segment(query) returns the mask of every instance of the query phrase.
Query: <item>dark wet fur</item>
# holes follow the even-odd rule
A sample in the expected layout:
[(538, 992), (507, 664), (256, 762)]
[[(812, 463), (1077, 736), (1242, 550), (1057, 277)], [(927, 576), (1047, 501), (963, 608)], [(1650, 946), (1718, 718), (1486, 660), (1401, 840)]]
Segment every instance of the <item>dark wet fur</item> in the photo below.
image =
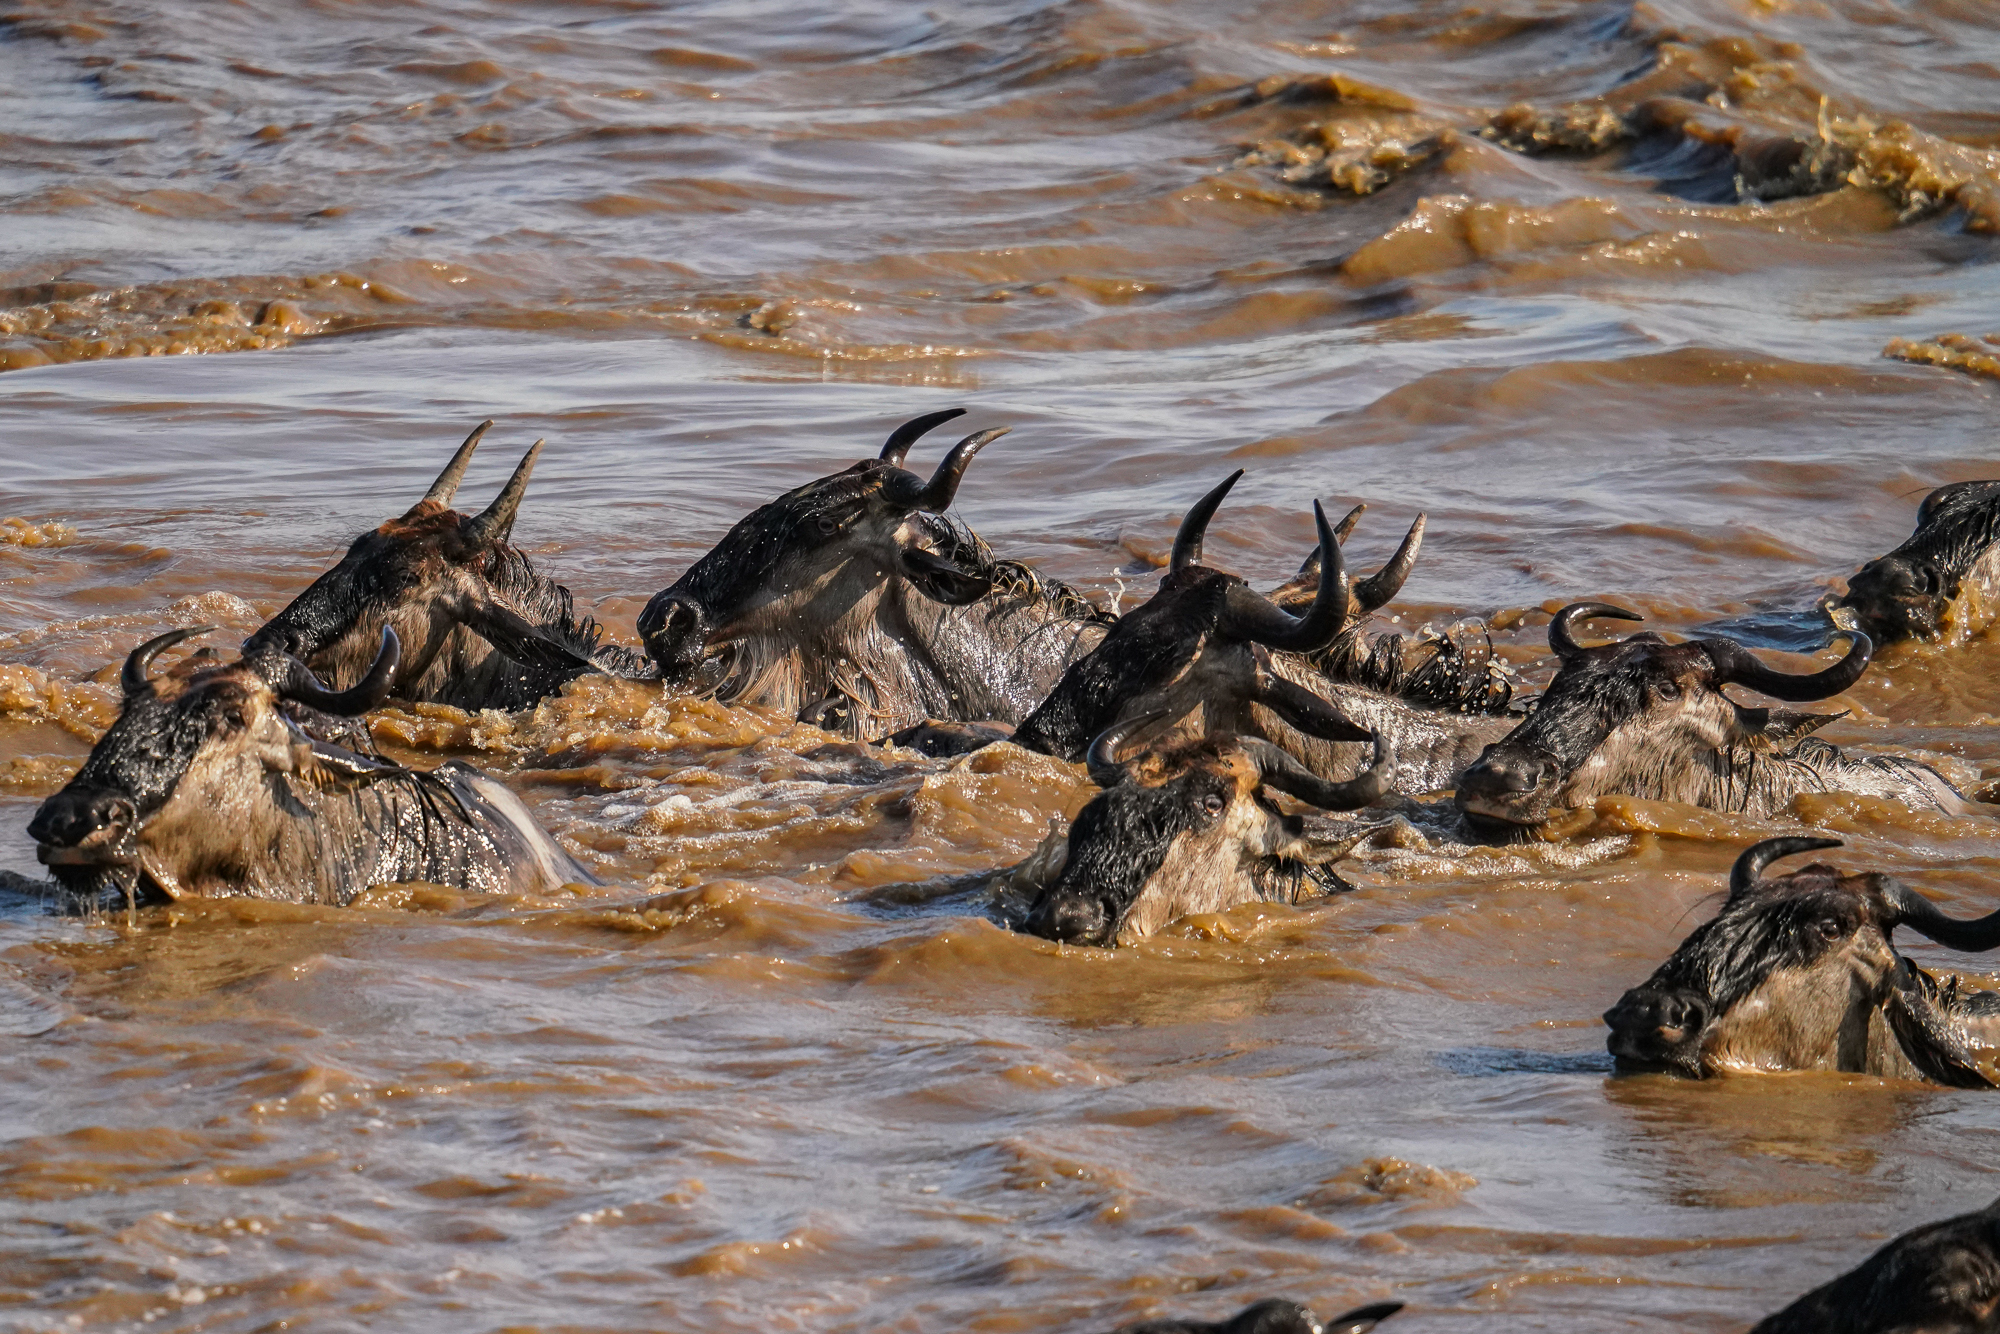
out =
[(1077, 814), (1069, 833), (1069, 857), (1061, 874), (1031, 906), (1025, 930), (1052, 939), (1062, 938), (1054, 913), (1057, 905), (1081, 899), (1096, 906), (1098, 927), (1087, 937), (1071, 937), (1072, 943), (1111, 944), (1125, 918), (1164, 861), (1175, 838), (1197, 827), (1201, 799), (1212, 791), (1227, 799), (1231, 789), (1226, 780), (1198, 765), (1158, 787), (1129, 781), (1098, 795)]
[(1165, 1318), (1122, 1327), (1115, 1334), (1366, 1334), (1382, 1321), (1402, 1309), (1402, 1302), (1380, 1303), (1350, 1311), (1322, 1323), (1303, 1305), (1281, 1299), (1269, 1299), (1255, 1303), (1222, 1322)]
[(2000, 538), (2000, 482), (1968, 482), (1941, 489), (1925, 499), (1915, 532), (1895, 550), (1864, 565), (1851, 579), (1849, 592), (1833, 605), (1854, 611), (1862, 629), (1882, 644), (1905, 638), (1931, 639), (1939, 635), (1945, 610), (1960, 596), (1964, 580), (1975, 564)]
[(1750, 1334), (1991, 1334), (2000, 1328), (2000, 1200), (1982, 1210), (1919, 1227), (1901, 1235), (1852, 1270), (1804, 1296), (1754, 1327)]
[(1322, 654), (1308, 655), (1308, 662), (1333, 681), (1370, 688), (1416, 706), (1469, 715), (1505, 715), (1511, 710), (1514, 690), (1512, 682), (1499, 671), (1490, 653), (1477, 656), (1447, 636), (1409, 645), (1402, 634), (1379, 635), (1370, 639), (1358, 625), (1347, 628)]

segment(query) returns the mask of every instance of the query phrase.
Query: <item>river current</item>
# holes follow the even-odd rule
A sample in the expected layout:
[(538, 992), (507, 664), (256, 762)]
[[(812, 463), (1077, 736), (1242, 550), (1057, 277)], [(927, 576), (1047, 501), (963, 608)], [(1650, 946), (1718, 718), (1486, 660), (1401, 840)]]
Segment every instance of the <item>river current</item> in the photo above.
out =
[[(1560, 845), (1378, 858), (1333, 902), (1237, 910), (1117, 951), (1055, 948), (952, 906), (885, 910), (866, 891), (1016, 862), (1093, 791), (1080, 769), (1004, 747), (955, 763), (867, 752), (785, 719), (596, 679), (520, 715), (387, 710), (377, 740), (412, 764), (462, 757), (498, 775), (613, 886), (591, 897), (504, 901), (400, 888), (340, 910), (212, 900), (99, 921), (47, 913), (26, 821), (116, 714), (117, 666), (133, 643), (177, 625), (216, 624), (231, 648), (376, 524), (411, 505), (473, 423), (496, 418), (460, 500), (482, 506), (529, 442), (548, 439), (514, 539), (626, 643), (638, 610), (755, 504), (873, 453), (895, 422), (951, 405), (1013, 431), (974, 462), (954, 511), (1000, 552), (1126, 607), (1150, 594), (1183, 510), (1231, 469), (1249, 470), (1210, 530), (1209, 559), (1271, 587), (1310, 549), (1312, 499), (1370, 505), (1350, 550), (1372, 569), (1421, 510), (1430, 535), (1387, 630), (1485, 620), (1528, 697), (1550, 673), (1543, 612), (1585, 597), (1631, 605), (1666, 633), (1722, 623), (1788, 669), (1828, 660), (1816, 602), (1906, 535), (1928, 488), (1997, 474), (2000, 10), (1982, 0), (1361, 0), (916, 3), (16, 0), (0, 29), (0, 869), (0, 1324), (23, 1330), (1094, 1331), (1157, 1314), (1222, 1315), (1271, 1294), (1334, 1310), (1395, 1298), (1401, 1331), (1740, 1331), (1908, 1228), (2000, 1195), (1996, 1096), (1828, 1074), (1692, 1082), (1612, 1075), (1599, 1015), (1706, 915), (1739, 849), (1774, 832), (1832, 832), (1848, 864), (1898, 872), (1963, 917), (1995, 906), (2000, 825), (1857, 798), (1806, 798), (1773, 823), (1607, 800)], [(1885, 651), (1826, 738), (1926, 757), (1968, 786), (2000, 775), (2000, 643)]]

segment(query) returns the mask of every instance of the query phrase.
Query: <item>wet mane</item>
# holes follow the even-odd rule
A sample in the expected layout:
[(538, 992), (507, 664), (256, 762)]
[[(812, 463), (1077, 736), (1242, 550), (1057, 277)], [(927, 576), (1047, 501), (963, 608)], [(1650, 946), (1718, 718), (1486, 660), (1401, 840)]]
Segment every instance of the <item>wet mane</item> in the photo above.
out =
[(628, 646), (605, 640), (605, 628), (591, 616), (577, 617), (571, 590), (538, 573), (526, 555), (508, 544), (499, 543), (490, 548), (492, 558), (483, 571), (489, 582), (528, 619), (574, 652), (619, 675), (649, 674), (654, 668), (643, 653)]
[(933, 516), (930, 525), (941, 555), (957, 564), (966, 574), (991, 580), (995, 590), (1023, 601), (1043, 603), (1061, 618), (1082, 624), (1112, 625), (1119, 619), (1118, 614), (1097, 604), (1080, 591), (1062, 581), (1041, 574), (1021, 562), (996, 557), (982, 538), (965, 525), (946, 516)]

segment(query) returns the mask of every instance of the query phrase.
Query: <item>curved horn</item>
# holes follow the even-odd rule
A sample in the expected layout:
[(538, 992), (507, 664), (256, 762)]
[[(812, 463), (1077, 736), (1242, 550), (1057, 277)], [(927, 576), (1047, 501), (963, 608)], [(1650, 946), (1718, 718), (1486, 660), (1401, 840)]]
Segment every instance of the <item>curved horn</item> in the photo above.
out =
[(1551, 621), (1547, 631), (1549, 647), (1562, 659), (1566, 660), (1583, 651), (1573, 637), (1574, 624), (1579, 620), (1599, 618), (1643, 622), (1644, 616), (1603, 602), (1578, 602), (1562, 608)]
[(346, 716), (358, 716), (380, 705), (388, 696), (400, 658), (400, 641), (393, 628), (385, 625), (377, 656), (367, 673), (357, 685), (345, 691), (332, 691), (326, 688), (302, 662), (287, 655), (283, 675), (272, 685), (279, 695), (331, 714)]
[(1978, 919), (1962, 920), (1949, 917), (1909, 886), (1891, 877), (1882, 877), (1884, 893), (1897, 913), (1894, 925), (1907, 926), (1939, 944), (1951, 949), (1970, 952), (1981, 952), (2000, 947), (2000, 911)]
[(1327, 647), (1345, 626), (1350, 610), (1340, 548), (1320, 503), (1315, 499), (1314, 513), (1320, 539), (1321, 563), (1317, 593), (1312, 606), (1303, 617), (1295, 618), (1242, 583), (1229, 586), (1218, 632), (1235, 639), (1253, 641), (1277, 650), (1310, 653)]
[(1792, 674), (1772, 669), (1735, 641), (1719, 639), (1698, 640), (1717, 669), (1717, 684), (1736, 683), (1788, 702), (1818, 701), (1837, 695), (1854, 685), (1864, 673), (1872, 655), (1872, 639), (1858, 630), (1843, 630), (1853, 641), (1846, 655), (1840, 661), (1816, 673)]
[(1158, 710), (1120, 722), (1115, 722), (1100, 732), (1090, 746), (1086, 760), (1088, 775), (1100, 788), (1112, 788), (1125, 779), (1128, 771), (1117, 757), (1117, 750), (1131, 734), (1166, 717), (1168, 711)]
[(495, 424), (489, 418), (475, 427), (458, 449), (450, 461), (434, 481), (423, 497), (423, 501), (435, 501), (447, 507), (451, 504), (466, 472), (474, 452), (483, 435)]
[(889, 475), (881, 494), (891, 503), (907, 509), (936, 513), (944, 511), (952, 504), (962, 476), (973, 457), (987, 444), (1011, 431), (1011, 427), (1001, 427), (975, 433), (960, 441), (940, 464), (928, 483), (921, 482), (914, 474), (900, 470)]
[(1730, 897), (1735, 897), (1745, 892), (1761, 879), (1767, 866), (1777, 859), (1811, 851), (1845, 846), (1841, 840), (1809, 837), (1778, 837), (1759, 842), (1742, 853), (1732, 868), (1730, 879)]
[(1209, 491), (1188, 510), (1177, 531), (1169, 566), (1170, 572), (1177, 573), (1186, 567), (1201, 564), (1206, 528), (1220, 504), (1237, 482), (1246, 474), (1239, 468), (1221, 483)]
[(1257, 739), (1243, 741), (1243, 749), (1259, 770), (1260, 782), (1314, 806), (1325, 810), (1350, 810), (1371, 804), (1389, 791), (1396, 763), (1394, 747), (1389, 738), (1378, 732), (1373, 734), (1374, 749), (1372, 760), (1355, 778), (1342, 782), (1328, 781), (1304, 767), (1295, 757), (1267, 740)]
[(141, 644), (131, 651), (122, 667), (120, 676), (122, 692), (128, 699), (150, 688), (149, 669), (154, 658), (161, 652), (187, 639), (214, 631), (218, 627), (211, 625), (169, 631)]
[(902, 467), (912, 445), (921, 437), (942, 424), (965, 414), (967, 410), (963, 408), (953, 408), (913, 418), (896, 428), (888, 438), (878, 457), (898, 467)]
[(544, 441), (538, 439), (527, 452), (500, 493), (488, 507), (466, 524), (465, 532), (473, 541), (505, 543), (510, 538), (516, 515)]
[(1260, 670), (1254, 680), (1249, 700), (1277, 713), (1284, 722), (1306, 734), (1328, 740), (1345, 741), (1369, 740), (1372, 733), (1346, 717), (1326, 699), (1268, 670)]
[(1414, 521), (1394, 556), (1374, 575), (1357, 583), (1353, 590), (1356, 614), (1366, 614), (1384, 605), (1397, 595), (1410, 573), (1421, 547), (1427, 516), (1420, 512)]

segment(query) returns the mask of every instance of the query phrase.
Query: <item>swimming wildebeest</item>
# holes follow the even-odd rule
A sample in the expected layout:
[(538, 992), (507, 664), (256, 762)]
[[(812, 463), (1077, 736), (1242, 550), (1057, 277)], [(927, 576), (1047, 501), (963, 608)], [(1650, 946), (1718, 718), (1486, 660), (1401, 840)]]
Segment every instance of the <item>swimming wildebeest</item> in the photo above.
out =
[(512, 528), (542, 442), (531, 447), (498, 497), (476, 516), (457, 512), (451, 504), (489, 420), (474, 429), (423, 497), (404, 514), (355, 539), (344, 557), (245, 642), (246, 655), (268, 648), (302, 659), (314, 672), (334, 681), (356, 681), (367, 668), (385, 627), (393, 628), (404, 646), (404, 666), (390, 695), (398, 701), (443, 703), (470, 710), (528, 708), (577, 676), (597, 672), (641, 680), (658, 675), (643, 654), (605, 640), (595, 620), (576, 617), (570, 591), (539, 574), (526, 556), (510, 544)]
[(362, 680), (346, 691), (329, 691), (299, 660), (267, 648), (228, 665), (193, 657), (155, 678), (148, 672), (157, 653), (204, 630), (175, 630), (139, 645), (123, 664), (121, 712), (69, 784), (43, 802), (28, 828), (41, 860), (64, 888), (92, 903), (113, 890), (136, 896), (240, 896), (341, 905), (373, 885), (417, 880), (484, 892), (535, 892), (571, 882), (596, 883), (501, 784), (456, 761), (423, 773), (320, 740), (294, 720), (302, 709), (336, 717), (355, 717), (387, 698), (400, 654), (395, 631), (384, 628), (377, 656)]
[(1346, 811), (1367, 805), (1387, 792), (1394, 765), (1393, 746), (1379, 734), (1373, 737), (1373, 762), (1349, 781), (1322, 779), (1273, 743), (1256, 737), (1213, 736), (1121, 761), (1118, 753), (1128, 735), (1160, 720), (1149, 714), (1105, 730), (1088, 751), (1088, 774), (1103, 790), (1080, 811), (1065, 836), (1053, 838), (1014, 874), (1016, 889), (1035, 895), (1023, 929), (1046, 938), (1070, 944), (1109, 945), (1135, 941), (1190, 913), (1219, 912), (1255, 900), (1298, 902), (1342, 887), (1318, 864), (1327, 852), (1310, 838), (1303, 818), (1282, 813), (1262, 789), (1274, 789), (1322, 810)]
[(1921, 502), (1914, 533), (1895, 550), (1864, 565), (1850, 580), (1848, 592), (1832, 604), (1837, 616), (1843, 610), (1880, 646), (1908, 639), (1931, 641), (1975, 633), (1994, 618), (2000, 593), (2000, 481), (1969, 481), (1937, 488)]
[(973, 533), (942, 518), (975, 454), (1006, 429), (984, 430), (959, 441), (928, 479), (902, 468), (917, 438), (964, 412), (952, 408), (898, 426), (877, 457), (796, 488), (745, 517), (643, 610), (638, 623), (643, 641), (668, 683), (696, 683), (721, 700), (769, 708), (863, 739), (877, 739), (927, 719), (1016, 723), (1039, 702), (1067, 666), (1096, 643), (1113, 617), (1069, 588), (993, 555)]
[(1607, 1045), (1622, 1067), (1669, 1071), (1697, 1078), (1720, 1072), (1834, 1070), (1932, 1081), (1960, 1087), (1993, 1087), (1977, 1056), (2000, 1046), (2000, 993), (1962, 989), (1956, 976), (1940, 980), (1898, 954), (1891, 937), (1900, 925), (1956, 951), (1985, 951), (2000, 946), (2000, 912), (1968, 922), (1949, 918), (1908, 885), (1881, 873), (1846, 874), (1818, 862), (1786, 875), (1766, 879), (1762, 872), (1776, 858), (1842, 845), (1825, 838), (1774, 838), (1750, 847), (1734, 865), (1727, 900), (1715, 917), (1699, 926), (1644, 984), (1627, 992), (1603, 1017), (1612, 1030)]
[[(1205, 528), (1222, 499), (1242, 474), (1239, 470), (1190, 509), (1177, 536), (1168, 570), (1154, 598), (1122, 617), (1093, 651), (1075, 664), (1013, 735), (1017, 744), (1075, 762), (1103, 729), (1142, 714), (1161, 714), (1178, 735), (1245, 733), (1271, 740), (1323, 778), (1349, 772), (1365, 762), (1373, 733), (1392, 739), (1398, 756), (1394, 790), (1411, 793), (1447, 788), (1486, 743), (1506, 733), (1511, 720), (1465, 716), (1453, 709), (1412, 704), (1384, 691), (1327, 677), (1313, 663), (1360, 615), (1389, 601), (1406, 577), (1421, 535), (1421, 516), (1395, 558), (1376, 575), (1350, 586), (1338, 537), (1317, 501), (1313, 504), (1320, 545), (1307, 567), (1318, 585), (1309, 602), (1296, 590), (1285, 594), (1285, 607), (1257, 593), (1240, 577), (1202, 564)], [(1487, 694), (1483, 671), (1476, 692), (1483, 700)]]
[(1152, 1320), (1122, 1327), (1115, 1334), (1366, 1334), (1382, 1321), (1403, 1309), (1403, 1302), (1384, 1302), (1356, 1309), (1321, 1323), (1307, 1307), (1281, 1299), (1268, 1299), (1251, 1305), (1229, 1319), (1215, 1322), (1179, 1319)]
[(1755, 1326), (1749, 1334), (1993, 1334), (2000, 1329), (2000, 1200), (1984, 1209), (1915, 1228), (1887, 1244), (1856, 1268), (1813, 1291)]
[(1587, 806), (1599, 796), (1619, 794), (1760, 816), (1781, 812), (1799, 793), (1841, 791), (1892, 797), (1918, 808), (1963, 813), (1964, 797), (1930, 766), (1900, 757), (1847, 754), (1807, 734), (1840, 716), (1738, 705), (1722, 689), (1737, 684), (1792, 703), (1836, 696), (1860, 679), (1873, 649), (1866, 635), (1848, 630), (1853, 643), (1841, 661), (1813, 674), (1789, 674), (1768, 667), (1731, 639), (1707, 638), (1671, 645), (1650, 632), (1588, 649), (1576, 643), (1572, 627), (1583, 618), (1643, 619), (1619, 607), (1593, 602), (1567, 606), (1550, 622), (1547, 640), (1562, 664), (1528, 717), (1483, 753), (1458, 781), (1456, 804), (1471, 816), (1521, 826), (1541, 825), (1563, 809)]

